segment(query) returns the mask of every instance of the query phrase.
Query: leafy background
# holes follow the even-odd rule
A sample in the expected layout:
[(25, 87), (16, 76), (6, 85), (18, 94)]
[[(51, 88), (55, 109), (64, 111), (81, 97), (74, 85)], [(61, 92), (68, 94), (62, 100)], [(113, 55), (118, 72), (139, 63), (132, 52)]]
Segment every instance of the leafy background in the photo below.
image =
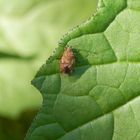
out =
[(69, 29), (87, 19), (90, 15), (94, 13), (97, 5), (97, 0), (23, 0), (13, 0), (9, 2), (8, 0), (1, 0), (0, 3), (0, 117), (0, 139), (5, 140), (22, 140), (30, 124), (32, 119), (36, 113), (41, 104), (42, 100), (41, 96), (30, 84), (31, 80), (42, 63), (51, 55), (53, 50), (56, 45), (57, 47), (57, 42), (62, 35)]

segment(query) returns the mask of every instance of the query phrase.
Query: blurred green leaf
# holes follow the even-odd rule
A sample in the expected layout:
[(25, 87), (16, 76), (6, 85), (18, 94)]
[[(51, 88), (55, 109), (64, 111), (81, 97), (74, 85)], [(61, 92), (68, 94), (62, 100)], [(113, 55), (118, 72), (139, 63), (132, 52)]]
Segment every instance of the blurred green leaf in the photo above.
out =
[(0, 139), (3, 140), (23, 140), (25, 136), (27, 130), (30, 125), (31, 121), (32, 120), (34, 115), (36, 114), (37, 110), (26, 110), (26, 112), (22, 112), (21, 116), (17, 119), (13, 119), (2, 117), (0, 117)]
[(37, 91), (30, 86), (30, 80), (34, 75), (36, 71), (40, 65), (52, 52), (57, 44), (57, 41), (61, 36), (66, 31), (73, 26), (79, 23), (86, 18), (95, 11), (97, 1), (95, 0), (47, 0), (13, 0), (9, 2), (9, 0), (1, 0), (0, 3), (0, 66), (0, 113), (1, 115), (14, 118), (19, 116), (22, 111), (29, 108), (35, 108), (40, 106), (42, 99), (40, 95)]
[[(98, 10), (95, 16), (91, 17), (91, 19), (77, 27), (66, 35), (64, 37), (60, 42), (59, 46), (54, 54), (40, 69), (32, 82), (35, 87), (42, 93), (43, 99), (43, 105), (31, 126), (27, 134), (26, 140), (106, 140), (140, 140), (140, 64), (140, 46), (139, 48), (140, 41), (139, 37), (140, 27), (139, 25), (140, 21), (140, 0), (100, 0)], [(60, 60), (66, 46), (71, 46), (75, 54), (76, 60), (76, 65), (72, 74), (66, 74), (60, 73)]]

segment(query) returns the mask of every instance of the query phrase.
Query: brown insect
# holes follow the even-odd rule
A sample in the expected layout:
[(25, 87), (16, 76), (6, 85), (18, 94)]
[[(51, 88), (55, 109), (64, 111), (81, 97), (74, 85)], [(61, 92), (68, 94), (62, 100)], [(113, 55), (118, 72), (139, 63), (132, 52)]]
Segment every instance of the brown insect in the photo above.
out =
[(66, 48), (65, 49), (65, 50), (61, 58), (60, 65), (60, 70), (62, 73), (66, 73), (67, 74), (71, 73), (74, 67), (75, 63), (75, 57), (73, 51), (70, 47)]

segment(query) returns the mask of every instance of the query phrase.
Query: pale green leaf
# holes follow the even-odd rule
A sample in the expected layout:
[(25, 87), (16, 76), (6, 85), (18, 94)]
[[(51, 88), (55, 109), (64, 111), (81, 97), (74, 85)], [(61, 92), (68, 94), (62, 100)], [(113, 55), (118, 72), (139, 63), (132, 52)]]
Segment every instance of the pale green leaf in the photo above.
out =
[[(140, 0), (100, 0), (98, 10), (96, 14), (91, 19), (77, 27), (63, 37), (56, 52), (40, 69), (32, 82), (34, 86), (38, 88), (42, 94), (43, 98), (43, 105), (27, 133), (26, 140), (106, 140), (139, 140), (140, 138), (140, 92), (140, 38), (139, 40), (140, 34)], [(66, 46), (71, 46), (75, 54), (76, 60), (76, 65), (73, 73), (68, 75), (60, 73), (59, 67), (60, 59)]]
[[(90, 0), (27, 0), (11, 0), (13, 1), (5, 0), (1, 0), (0, 3), (0, 115), (14, 118), (19, 116), (21, 112), (26, 109), (35, 108), (40, 106), (42, 100), (41, 96), (30, 84), (30, 79), (32, 79), (35, 73), (40, 65), (52, 52), (52, 51), (57, 44), (57, 41), (61, 36), (66, 31), (73, 26), (79, 23), (88, 17), (95, 9), (95, 7), (93, 11), (93, 6), (97, 7), (96, 6), (96, 1)], [(76, 16), (79, 15), (79, 18)]]

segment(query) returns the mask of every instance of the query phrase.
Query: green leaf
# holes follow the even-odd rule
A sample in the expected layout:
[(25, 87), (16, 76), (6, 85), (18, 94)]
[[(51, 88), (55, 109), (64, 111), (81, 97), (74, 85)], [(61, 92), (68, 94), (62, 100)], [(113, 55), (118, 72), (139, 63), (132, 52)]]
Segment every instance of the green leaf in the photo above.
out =
[[(140, 41), (139, 36), (140, 38), (140, 0), (100, 0), (98, 6), (98, 11), (91, 19), (77, 27), (63, 37), (55, 54), (41, 67), (32, 83), (35, 87), (39, 89), (43, 97), (43, 106), (37, 115), (28, 132), (25, 140), (106, 140), (139, 140), (140, 138), (140, 92), (140, 46), (139, 48)], [(76, 64), (75, 69), (72, 74), (68, 75), (60, 73), (59, 67), (60, 59), (63, 53), (64, 49), (67, 45), (72, 47), (76, 58)]]
[[(38, 68), (42, 63), (52, 52), (52, 51), (57, 44), (57, 40), (60, 38), (63, 33), (73, 26), (81, 22), (82, 20), (87, 18), (89, 14), (91, 14), (93, 10), (93, 5), (97, 1), (89, 0), (27, 0), (14, 0), (10, 2), (7, 0), (1, 0), (0, 3), (0, 51), (0, 115), (8, 117), (15, 118), (19, 116), (21, 112), (27, 109), (35, 108), (41, 105), (42, 98), (40, 94), (30, 85), (30, 80), (34, 75)], [(78, 19), (75, 13), (79, 15)]]

